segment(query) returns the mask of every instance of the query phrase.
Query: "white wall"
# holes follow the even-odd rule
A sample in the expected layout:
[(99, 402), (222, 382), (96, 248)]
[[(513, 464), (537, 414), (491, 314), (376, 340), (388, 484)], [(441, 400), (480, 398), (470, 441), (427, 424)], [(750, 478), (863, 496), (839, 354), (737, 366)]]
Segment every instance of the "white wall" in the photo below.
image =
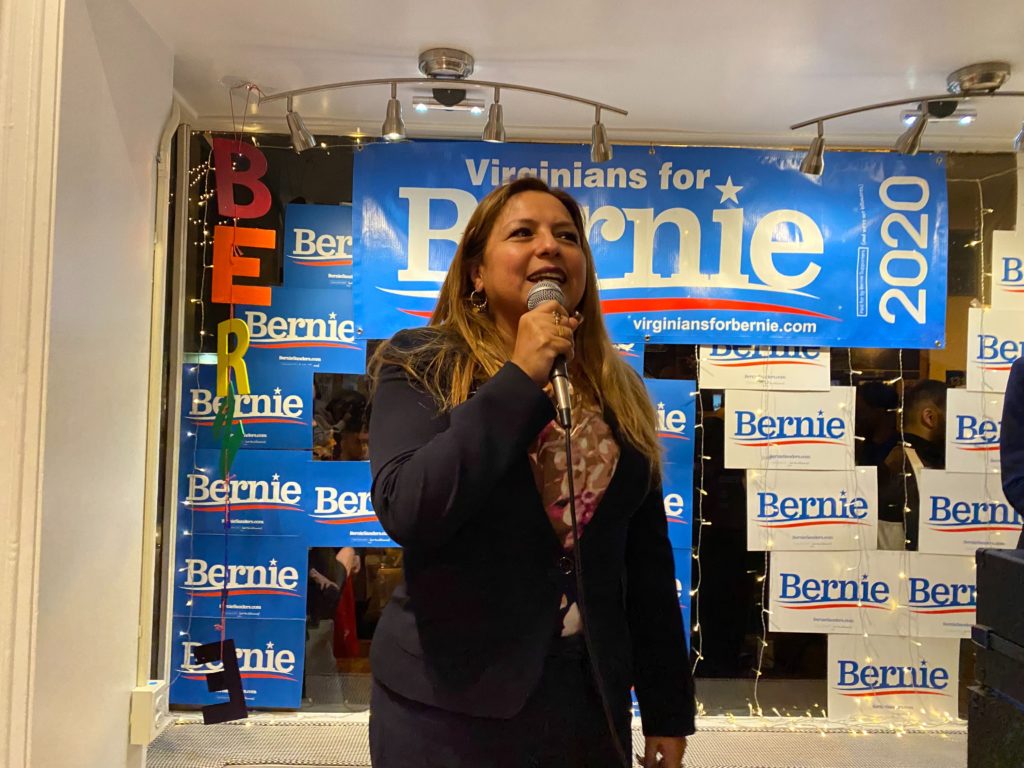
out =
[(146, 423), (146, 412), (156, 155), (160, 134), (172, 100), (173, 55), (127, 0), (66, 0), (58, 154), (46, 418), (32, 767), (116, 768), (144, 764), (143, 750), (128, 745), (129, 701), (136, 674)]

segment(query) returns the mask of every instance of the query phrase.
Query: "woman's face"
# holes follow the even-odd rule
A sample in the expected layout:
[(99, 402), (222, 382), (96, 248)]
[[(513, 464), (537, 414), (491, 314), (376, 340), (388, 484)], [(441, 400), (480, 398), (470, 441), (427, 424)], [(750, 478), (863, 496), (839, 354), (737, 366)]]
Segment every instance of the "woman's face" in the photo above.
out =
[(541, 280), (553, 280), (561, 286), (569, 313), (573, 312), (583, 297), (587, 273), (585, 259), (581, 246), (581, 236), (567, 210), (557, 198), (545, 192), (525, 191), (512, 197), (500, 213), (487, 241), (481, 263), (474, 268), (472, 276), (474, 288), (486, 295), (490, 311), (498, 323), (514, 334), (520, 317), (526, 310), (529, 291)]

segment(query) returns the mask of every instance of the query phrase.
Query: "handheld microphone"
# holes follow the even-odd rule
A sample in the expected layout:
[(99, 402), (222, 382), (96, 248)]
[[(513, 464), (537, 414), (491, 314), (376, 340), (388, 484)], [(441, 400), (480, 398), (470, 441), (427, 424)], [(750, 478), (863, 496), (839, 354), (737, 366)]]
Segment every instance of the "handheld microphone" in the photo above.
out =
[[(571, 427), (571, 406), (566, 359), (560, 354), (555, 360), (550, 374), (550, 378), (555, 395), (557, 418), (560, 425), (568, 431)], [(537, 283), (529, 292), (527, 300), (527, 306), (529, 310), (533, 310), (540, 304), (547, 301), (557, 301), (564, 309), (565, 305), (564, 293), (557, 281), (545, 280)]]
[[(583, 633), (588, 653), (592, 661), (590, 665), (596, 689), (599, 693), (610, 735), (622, 765), (626, 768), (631, 765), (626, 752), (617, 732), (590, 633), (590, 623), (587, 619), (581, 550), (581, 545), (578, 541), (573, 548), (573, 557), (578, 607), (583, 626)], [(579, 530), (576, 510), (571, 437), (571, 407), (566, 359), (560, 354), (555, 360), (549, 376), (555, 393), (557, 420), (565, 431), (565, 443), (568, 491), (568, 505), (573, 531)], [(527, 309), (532, 310), (545, 301), (556, 301), (565, 309), (565, 296), (558, 282), (546, 280), (537, 283), (529, 292), (527, 300)]]

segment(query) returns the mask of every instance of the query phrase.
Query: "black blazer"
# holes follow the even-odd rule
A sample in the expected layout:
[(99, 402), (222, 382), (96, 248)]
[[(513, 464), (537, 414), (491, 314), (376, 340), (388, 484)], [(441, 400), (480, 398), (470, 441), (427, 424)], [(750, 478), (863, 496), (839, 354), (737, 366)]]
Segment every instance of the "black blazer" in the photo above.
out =
[[(528, 447), (555, 413), (548, 396), (516, 365), (508, 363), (459, 407), (442, 414), (433, 398), (414, 387), (400, 367), (384, 366), (373, 400), (370, 425), (370, 455), (373, 505), (386, 532), (404, 548), (404, 583), (396, 589), (376, 629), (371, 652), (372, 672), (384, 686), (407, 698), (455, 712), (506, 719), (519, 712), (539, 681), (545, 656), (557, 634), (564, 562), (562, 549), (542, 505), (527, 455)], [(620, 458), (609, 488), (580, 540), (588, 624), (607, 695), (619, 726), (629, 721), (629, 687), (634, 683), (647, 735), (684, 736), (694, 732), (694, 694), (660, 486), (651, 488), (649, 462), (620, 438)], [(392, 343), (414, 344), (420, 331), (400, 331)], [(619, 439), (613, 415), (605, 414), (611, 428)]]

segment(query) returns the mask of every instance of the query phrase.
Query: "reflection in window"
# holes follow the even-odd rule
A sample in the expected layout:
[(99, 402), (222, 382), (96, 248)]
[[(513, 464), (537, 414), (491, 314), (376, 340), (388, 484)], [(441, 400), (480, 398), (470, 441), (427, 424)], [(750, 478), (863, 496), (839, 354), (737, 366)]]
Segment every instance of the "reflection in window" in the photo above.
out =
[(314, 374), (314, 403), (313, 456), (315, 460), (332, 461), (368, 461), (368, 390), (367, 376), (352, 374), (319, 374)]
[(369, 651), (373, 634), (384, 608), (402, 577), (402, 549), (396, 548), (313, 547), (309, 550), (303, 711), (363, 711), (369, 708), (370, 678)]

